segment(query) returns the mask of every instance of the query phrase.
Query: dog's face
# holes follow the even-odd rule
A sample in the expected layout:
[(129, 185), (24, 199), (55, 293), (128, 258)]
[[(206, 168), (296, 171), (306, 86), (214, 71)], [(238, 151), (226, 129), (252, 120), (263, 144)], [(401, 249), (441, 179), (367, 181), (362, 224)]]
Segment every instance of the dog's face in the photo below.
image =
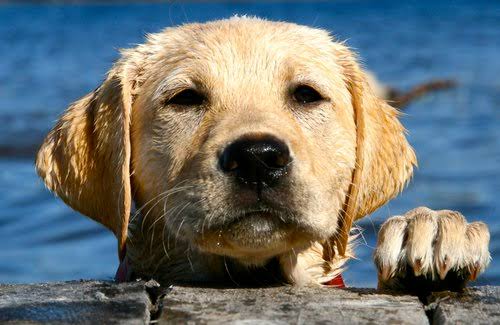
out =
[(327, 35), (310, 29), (294, 28), (284, 24), (269, 28), (232, 22), (228, 24), (197, 26), (166, 32), (165, 50), (153, 64), (154, 68), (148, 71), (132, 110), (132, 158), (133, 182), (138, 206), (151, 201), (151, 216), (163, 216), (166, 228), (176, 240), (187, 241), (204, 251), (236, 257), (250, 263), (256, 263), (291, 249), (307, 246), (312, 241), (323, 240), (335, 235), (340, 210), (346, 198), (356, 159), (356, 134), (350, 97), (338, 57)]
[(353, 220), (370, 212), (396, 194), (411, 174), (415, 158), (405, 139), (394, 110), (373, 95), (352, 53), (343, 45), (332, 41), (326, 32), (297, 25), (234, 17), (230, 20), (177, 27), (151, 36), (146, 44), (125, 52), (100, 88), (73, 105), (47, 138), (38, 156), (37, 166), (46, 183), (69, 204), (112, 229), (122, 245), (125, 239), (131, 198), (152, 227), (158, 223), (166, 230), (165, 240), (172, 237), (202, 251), (236, 258), (247, 264), (260, 264), (270, 257), (308, 247), (311, 243), (345, 238)]

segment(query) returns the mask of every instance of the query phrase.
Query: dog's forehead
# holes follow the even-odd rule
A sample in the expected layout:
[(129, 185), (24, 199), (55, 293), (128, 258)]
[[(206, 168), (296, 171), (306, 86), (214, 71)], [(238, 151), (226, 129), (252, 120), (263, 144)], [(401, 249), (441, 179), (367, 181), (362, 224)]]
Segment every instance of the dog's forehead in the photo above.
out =
[(150, 36), (150, 40), (160, 52), (155, 56), (164, 72), (163, 76), (172, 79), (182, 79), (188, 76), (203, 80), (208, 77), (216, 78), (221, 77), (227, 80), (244, 77), (250, 77), (257, 74), (260, 78), (301, 74), (305, 71), (312, 73), (322, 70), (333, 71), (332, 66), (336, 66), (335, 47), (337, 45), (326, 31), (289, 23), (272, 22), (254, 18), (233, 18), (202, 24), (190, 24), (167, 29), (161, 33)]
[(231, 19), (222, 20), (201, 24), (189, 24), (165, 30), (165, 34), (175, 39), (176, 47), (185, 49), (189, 51), (198, 51), (209, 55), (247, 53), (257, 50), (266, 50), (270, 52), (274, 49), (283, 52), (291, 51), (297, 54), (302, 50), (309, 51), (313, 54), (324, 54), (330, 51), (332, 40), (330, 36), (326, 31), (296, 24), (281, 22), (275, 22), (254, 18), (245, 18), (235, 17)]

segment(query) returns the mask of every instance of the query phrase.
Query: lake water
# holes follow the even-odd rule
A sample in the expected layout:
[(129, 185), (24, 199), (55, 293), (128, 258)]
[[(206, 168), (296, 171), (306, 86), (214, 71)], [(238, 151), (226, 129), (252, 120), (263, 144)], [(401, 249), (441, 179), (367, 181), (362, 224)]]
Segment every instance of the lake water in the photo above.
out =
[(235, 3), (194, 3), (103, 5), (0, 5), (0, 282), (33, 282), (91, 278), (108, 279), (112, 277), (117, 265), (114, 237), (100, 226), (72, 211), (47, 191), (37, 177), (33, 167), (33, 152), (58, 115), (68, 104), (96, 87), (117, 56), (117, 49), (142, 42), (145, 33), (158, 31), (163, 27), (193, 21), (205, 21), (237, 14), (255, 15), (275, 20), (284, 20), (325, 28), (357, 50), (365, 63), (384, 82), (403, 88), (428, 79), (447, 77), (457, 80), (458, 86), (452, 90), (434, 94), (412, 104), (406, 111), (403, 121), (409, 132), (409, 140), (417, 151), (420, 166), (412, 182), (402, 195), (360, 222), (366, 241), (357, 248), (358, 259), (351, 262), (345, 276), (349, 286), (376, 286), (376, 275), (371, 258), (378, 228), (387, 216), (402, 213), (419, 205), (460, 210), (471, 220), (483, 220), (488, 223), (492, 236), (490, 248), (493, 258), (491, 266), (478, 283), (500, 285), (500, 177), (500, 2), (496, 1), (420, 1), (408, 2), (364, 1), (308, 2), (288, 4), (274, 1), (255, 4)]

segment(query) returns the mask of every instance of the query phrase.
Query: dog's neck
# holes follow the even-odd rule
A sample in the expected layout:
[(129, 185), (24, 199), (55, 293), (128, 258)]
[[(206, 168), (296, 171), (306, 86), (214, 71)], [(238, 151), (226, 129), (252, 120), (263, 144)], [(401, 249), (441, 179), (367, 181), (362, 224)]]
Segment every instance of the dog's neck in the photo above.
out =
[(337, 284), (341, 269), (347, 258), (335, 258), (331, 261), (324, 261), (322, 247), (319, 243), (312, 243), (311, 247), (301, 252), (291, 252), (269, 259), (264, 265), (257, 267), (244, 265), (232, 258), (201, 252), (187, 243), (177, 238), (170, 238), (160, 221), (155, 225), (149, 225), (142, 215), (136, 213), (129, 224), (129, 233), (127, 241), (126, 261), (128, 270), (128, 280), (140, 278), (145, 279), (153, 278), (163, 285), (180, 284), (187, 284), (225, 286), (260, 286), (279, 285), (285, 283), (306, 284), (322, 284), (326, 283)]

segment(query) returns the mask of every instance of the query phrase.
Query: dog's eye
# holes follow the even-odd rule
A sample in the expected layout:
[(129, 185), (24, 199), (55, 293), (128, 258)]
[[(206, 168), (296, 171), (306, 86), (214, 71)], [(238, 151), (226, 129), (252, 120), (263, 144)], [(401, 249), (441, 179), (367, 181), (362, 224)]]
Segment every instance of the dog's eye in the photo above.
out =
[(293, 96), (294, 100), (301, 104), (305, 104), (317, 102), (323, 100), (323, 97), (316, 90), (309, 86), (305, 85), (299, 85), (293, 92)]
[(166, 102), (166, 104), (172, 105), (189, 106), (198, 106), (203, 104), (205, 100), (205, 97), (194, 89), (185, 89), (175, 95)]

